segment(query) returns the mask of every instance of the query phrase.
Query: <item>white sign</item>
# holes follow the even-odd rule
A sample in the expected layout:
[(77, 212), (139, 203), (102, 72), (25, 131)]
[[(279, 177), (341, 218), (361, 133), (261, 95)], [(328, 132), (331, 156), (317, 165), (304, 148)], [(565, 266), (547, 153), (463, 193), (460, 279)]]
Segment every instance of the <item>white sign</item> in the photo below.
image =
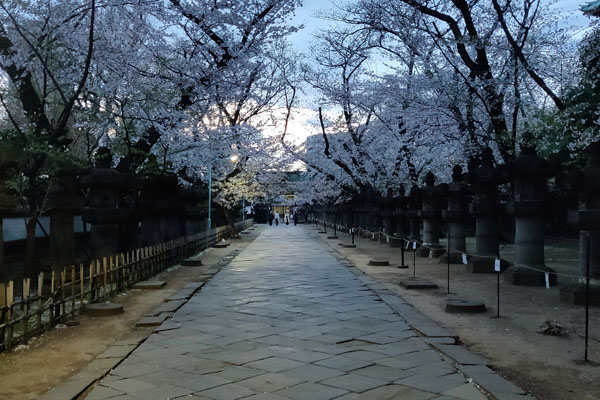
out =
[(495, 265), (494, 263), (495, 272), (500, 272), (501, 270), (501, 260), (499, 259), (495, 259)]
[(467, 263), (467, 255), (463, 253), (462, 256), (462, 263), (466, 265)]
[(415, 242), (413, 242), (413, 250), (416, 250), (417, 248), (417, 243)]
[(547, 271), (545, 274), (545, 280), (546, 288), (549, 289), (550, 287), (549, 274)]

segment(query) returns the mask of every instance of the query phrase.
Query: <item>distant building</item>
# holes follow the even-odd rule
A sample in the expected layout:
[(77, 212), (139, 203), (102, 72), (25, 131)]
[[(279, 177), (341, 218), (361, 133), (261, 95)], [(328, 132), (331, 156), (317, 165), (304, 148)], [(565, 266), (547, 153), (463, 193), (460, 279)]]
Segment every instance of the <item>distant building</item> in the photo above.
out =
[(581, 7), (580, 9), (584, 14), (593, 16), (598, 17), (600, 17), (600, 0), (594, 0), (596, 1), (589, 2)]

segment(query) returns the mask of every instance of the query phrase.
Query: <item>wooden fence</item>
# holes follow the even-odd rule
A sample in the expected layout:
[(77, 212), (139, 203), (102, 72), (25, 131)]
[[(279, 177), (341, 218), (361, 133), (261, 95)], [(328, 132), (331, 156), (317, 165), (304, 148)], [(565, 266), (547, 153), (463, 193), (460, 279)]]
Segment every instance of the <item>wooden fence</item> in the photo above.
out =
[[(0, 283), (0, 351), (6, 351), (52, 328), (73, 318), (85, 308), (85, 304), (106, 301), (111, 297), (130, 288), (136, 283), (153, 276), (225, 238), (232, 234), (230, 226), (222, 226), (210, 231), (113, 255), (92, 261), (87, 265), (71, 266), (60, 269), (55, 269), (50, 273), (41, 273), (32, 281), (31, 277), (23, 279), (21, 296), (15, 296), (15, 282)], [(252, 225), (252, 219), (235, 223), (234, 228), (238, 232)]]

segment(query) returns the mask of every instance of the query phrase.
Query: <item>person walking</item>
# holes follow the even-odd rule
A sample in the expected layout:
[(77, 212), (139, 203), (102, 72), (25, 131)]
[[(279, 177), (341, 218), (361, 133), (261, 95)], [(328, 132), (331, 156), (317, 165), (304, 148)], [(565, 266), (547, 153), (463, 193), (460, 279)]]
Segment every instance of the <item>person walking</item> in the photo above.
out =
[(293, 216), (294, 226), (298, 226), (297, 225), (299, 218), (298, 213), (296, 212), (294, 212)]
[(290, 215), (289, 210), (286, 210), (284, 217), (285, 224), (288, 225), (289, 225), (290, 219)]
[(269, 225), (272, 226), (274, 218), (274, 214), (272, 210), (271, 210), (269, 214)]
[(279, 213), (275, 211), (274, 216), (274, 218), (276, 226), (278, 226), (279, 222)]

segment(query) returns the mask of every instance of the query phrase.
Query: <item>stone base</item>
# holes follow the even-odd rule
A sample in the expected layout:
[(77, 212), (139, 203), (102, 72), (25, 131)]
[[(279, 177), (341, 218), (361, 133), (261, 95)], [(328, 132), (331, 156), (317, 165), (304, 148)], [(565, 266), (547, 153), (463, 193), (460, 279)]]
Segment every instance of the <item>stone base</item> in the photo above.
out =
[(161, 289), (168, 283), (165, 281), (141, 281), (133, 285), (133, 288), (135, 289), (152, 290)]
[(343, 247), (348, 248), (356, 248), (356, 245), (354, 244), (344, 244)]
[(336, 236), (328, 236), (327, 239), (338, 239), (338, 237)]
[[(495, 259), (487, 257), (482, 257), (474, 256), (470, 258), (466, 267), (467, 272), (476, 273), (495, 273)], [(505, 260), (501, 260), (501, 273), (508, 269), (512, 264)]]
[[(557, 283), (557, 277), (555, 271), (547, 267), (536, 267), (536, 270), (532, 270), (524, 267), (514, 266), (507, 269), (504, 274), (504, 281), (516, 286), (546, 286), (545, 275), (544, 271), (549, 273), (549, 282), (550, 286), (555, 286)], [(544, 272), (537, 271), (542, 269)]]
[(229, 246), (230, 244), (230, 243), (223, 241), (216, 243), (211, 247), (216, 248), (225, 248)]
[(399, 248), (403, 246), (405, 246), (405, 241), (401, 239), (391, 238), (390, 236), (389, 242), (389, 246), (393, 248)]
[(199, 259), (195, 259), (189, 258), (181, 261), (181, 266), (194, 267), (203, 266), (202, 261)]
[(436, 284), (428, 280), (421, 278), (402, 278), (399, 284), (406, 289), (435, 289), (439, 287)]
[(85, 305), (85, 314), (92, 317), (101, 317), (117, 315), (123, 313), (123, 305), (116, 303), (94, 303)]
[[(560, 289), (560, 300), (571, 304), (580, 305), (585, 305), (586, 299), (586, 286), (585, 282), (578, 283), (567, 285)], [(600, 307), (600, 284), (596, 283), (590, 283), (589, 292), (589, 305), (595, 307)]]
[[(456, 251), (451, 251), (450, 254), (450, 258), (449, 263), (452, 264), (462, 264), (463, 262), (462, 257), (462, 253), (454, 252)], [(443, 264), (447, 264), (448, 263), (448, 259), (447, 252), (444, 252), (439, 258), (439, 263)]]
[(407, 265), (398, 265), (397, 268), (402, 269), (407, 269), (410, 267)]
[(458, 300), (451, 300), (447, 302), (445, 307), (445, 311), (449, 313), (482, 313), (486, 311), (485, 303), (477, 301), (469, 301), (457, 299)]
[(316, 233), (321, 234), (326, 234), (329, 232), (325, 231), (319, 231)]
[(368, 265), (373, 266), (389, 266), (389, 260), (376, 259), (372, 259), (368, 261)]
[(428, 246), (424, 245), (416, 250), (417, 252), (417, 256), (425, 258), (436, 258), (442, 255), (445, 251), (442, 247), (432, 246)]

